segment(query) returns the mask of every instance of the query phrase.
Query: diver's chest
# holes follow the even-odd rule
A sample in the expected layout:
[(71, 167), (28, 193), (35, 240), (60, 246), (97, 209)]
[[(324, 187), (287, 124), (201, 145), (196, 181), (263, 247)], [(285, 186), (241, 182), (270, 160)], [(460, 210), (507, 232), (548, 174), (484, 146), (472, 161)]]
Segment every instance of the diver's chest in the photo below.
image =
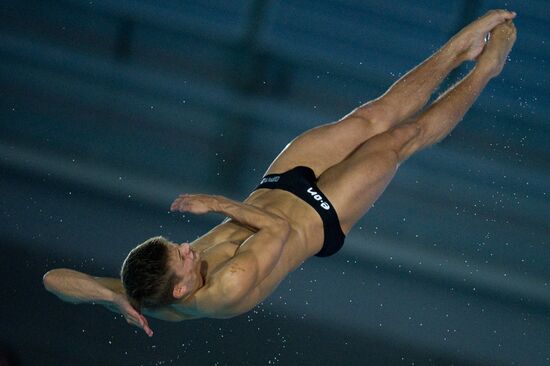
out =
[(242, 242), (238, 241), (227, 241), (225, 242), (219, 243), (207, 249), (201, 253), (202, 259), (207, 263), (209, 272), (212, 273), (214, 272), (222, 266), (229, 260), (234, 257), (239, 247)]

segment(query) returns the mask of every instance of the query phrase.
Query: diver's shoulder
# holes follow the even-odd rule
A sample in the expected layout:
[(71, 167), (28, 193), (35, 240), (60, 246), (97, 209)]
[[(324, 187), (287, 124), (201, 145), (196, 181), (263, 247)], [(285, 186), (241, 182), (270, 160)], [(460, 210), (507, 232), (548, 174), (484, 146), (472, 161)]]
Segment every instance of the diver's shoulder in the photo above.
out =
[(226, 319), (239, 315), (241, 314), (235, 311), (235, 298), (228, 293), (228, 287), (223, 280), (223, 273), (218, 273), (218, 275), (213, 277), (213, 281), (210, 281), (197, 292), (194, 297), (193, 302), (194, 313), (198, 316), (203, 317), (221, 319)]

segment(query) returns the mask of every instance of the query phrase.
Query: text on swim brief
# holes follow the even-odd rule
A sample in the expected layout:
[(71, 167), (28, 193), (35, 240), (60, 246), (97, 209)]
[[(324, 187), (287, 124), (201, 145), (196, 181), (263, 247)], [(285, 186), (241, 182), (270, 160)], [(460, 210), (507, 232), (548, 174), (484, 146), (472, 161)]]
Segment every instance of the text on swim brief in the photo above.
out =
[(311, 187), (307, 189), (307, 191), (315, 200), (320, 202), (320, 205), (323, 209), (328, 210), (330, 209), (330, 205), (327, 202), (323, 201), (323, 197), (322, 196), (317, 193), (319, 192), (314, 191), (312, 187)]
[(276, 176), (272, 177), (267, 177), (262, 179), (260, 183), (261, 184), (267, 183), (271, 183), (278, 182), (280, 178), (280, 176)]

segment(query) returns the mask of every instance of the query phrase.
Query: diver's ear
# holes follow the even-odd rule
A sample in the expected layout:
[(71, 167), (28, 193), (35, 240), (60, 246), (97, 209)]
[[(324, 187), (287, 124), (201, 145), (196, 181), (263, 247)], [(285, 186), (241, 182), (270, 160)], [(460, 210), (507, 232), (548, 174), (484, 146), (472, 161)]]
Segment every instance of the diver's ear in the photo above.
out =
[(178, 284), (174, 286), (173, 293), (173, 297), (177, 299), (180, 299), (184, 297), (184, 296), (187, 292), (187, 286), (182, 284)]

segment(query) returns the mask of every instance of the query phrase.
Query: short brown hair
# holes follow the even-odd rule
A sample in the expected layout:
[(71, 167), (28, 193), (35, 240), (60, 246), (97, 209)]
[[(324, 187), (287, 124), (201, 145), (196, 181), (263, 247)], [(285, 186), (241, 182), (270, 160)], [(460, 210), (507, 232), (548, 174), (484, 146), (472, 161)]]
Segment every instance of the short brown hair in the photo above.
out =
[(127, 296), (131, 304), (138, 310), (142, 307), (154, 308), (167, 305), (174, 302), (173, 289), (177, 281), (177, 277), (169, 267), (168, 263), (169, 259), (169, 253), (168, 246), (170, 243), (167, 239), (161, 236), (157, 236), (147, 240), (130, 251), (122, 266), (120, 275)]

